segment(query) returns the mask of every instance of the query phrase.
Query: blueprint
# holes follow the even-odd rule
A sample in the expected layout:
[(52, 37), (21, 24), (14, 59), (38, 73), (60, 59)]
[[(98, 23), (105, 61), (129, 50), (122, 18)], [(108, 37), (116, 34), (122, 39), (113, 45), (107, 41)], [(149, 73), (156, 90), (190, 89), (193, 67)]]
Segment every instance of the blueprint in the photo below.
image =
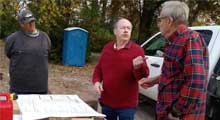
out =
[(36, 95), (18, 95), (18, 97), (17, 101), (21, 114), (22, 120), (32, 120), (45, 118), (52, 117), (93, 117), (97, 116), (102, 117), (106, 116), (97, 112), (88, 105), (76, 95), (38, 95), (34, 94)]

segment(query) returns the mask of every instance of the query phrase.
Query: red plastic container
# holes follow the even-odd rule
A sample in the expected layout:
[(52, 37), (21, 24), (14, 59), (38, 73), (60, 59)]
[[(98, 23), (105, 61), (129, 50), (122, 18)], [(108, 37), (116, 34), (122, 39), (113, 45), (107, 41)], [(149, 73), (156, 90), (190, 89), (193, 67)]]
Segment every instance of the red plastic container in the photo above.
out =
[(10, 99), (10, 93), (0, 93), (0, 120), (13, 120), (13, 105), (11, 100)]

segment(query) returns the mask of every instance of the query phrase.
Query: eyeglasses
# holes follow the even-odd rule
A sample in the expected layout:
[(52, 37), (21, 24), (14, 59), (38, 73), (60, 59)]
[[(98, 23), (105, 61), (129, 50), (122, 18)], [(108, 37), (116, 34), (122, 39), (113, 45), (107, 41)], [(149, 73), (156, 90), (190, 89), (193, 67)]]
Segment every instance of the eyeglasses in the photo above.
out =
[(161, 16), (163, 17), (159, 16), (157, 19), (157, 23), (160, 23), (162, 20), (163, 19), (167, 18), (169, 16)]

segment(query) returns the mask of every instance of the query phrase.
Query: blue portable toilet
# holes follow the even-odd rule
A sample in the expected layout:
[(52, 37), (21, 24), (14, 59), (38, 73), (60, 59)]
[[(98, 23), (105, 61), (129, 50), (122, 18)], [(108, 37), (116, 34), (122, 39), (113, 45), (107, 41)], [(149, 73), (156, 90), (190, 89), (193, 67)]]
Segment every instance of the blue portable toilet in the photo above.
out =
[(86, 55), (87, 41), (88, 35), (88, 31), (84, 29), (77, 27), (72, 27), (64, 29), (64, 33), (63, 48), (63, 54), (62, 63), (65, 65), (77, 66), (81, 67), (85, 65)]

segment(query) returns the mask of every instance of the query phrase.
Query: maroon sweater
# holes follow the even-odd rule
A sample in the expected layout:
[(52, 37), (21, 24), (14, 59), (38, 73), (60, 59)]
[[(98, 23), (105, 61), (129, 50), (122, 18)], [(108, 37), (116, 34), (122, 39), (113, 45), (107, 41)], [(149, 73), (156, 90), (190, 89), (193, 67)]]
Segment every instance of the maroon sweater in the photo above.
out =
[(112, 41), (105, 45), (101, 53), (98, 63), (95, 68), (93, 75), (93, 79), (92, 81), (94, 85), (96, 81), (103, 82), (103, 88), (104, 90), (101, 95), (101, 102), (105, 105), (114, 108), (118, 109), (119, 108), (127, 108), (136, 107), (138, 102), (138, 80), (149, 75), (149, 70), (146, 64), (146, 63), (141, 67), (137, 69), (133, 69), (133, 59), (137, 57), (137, 56), (141, 56), (144, 57), (144, 52), (142, 48), (138, 45), (130, 41), (128, 43), (125, 48), (119, 50), (115, 50), (113, 46), (115, 42)]

